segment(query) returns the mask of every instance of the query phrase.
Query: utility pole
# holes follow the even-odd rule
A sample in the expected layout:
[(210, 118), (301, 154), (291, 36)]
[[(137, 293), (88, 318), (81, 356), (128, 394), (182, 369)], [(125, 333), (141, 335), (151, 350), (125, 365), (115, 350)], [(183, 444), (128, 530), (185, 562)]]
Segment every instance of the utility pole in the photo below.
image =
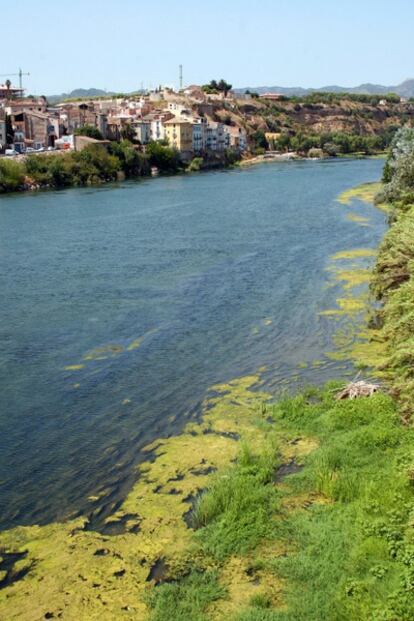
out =
[(30, 76), (30, 73), (23, 73), (21, 68), (19, 68), (19, 74), (18, 72), (19, 78), (19, 82), (20, 90), (23, 90), (23, 85), (22, 76)]
[(179, 80), (180, 90), (184, 89), (183, 88), (183, 66), (181, 63), (179, 66)]

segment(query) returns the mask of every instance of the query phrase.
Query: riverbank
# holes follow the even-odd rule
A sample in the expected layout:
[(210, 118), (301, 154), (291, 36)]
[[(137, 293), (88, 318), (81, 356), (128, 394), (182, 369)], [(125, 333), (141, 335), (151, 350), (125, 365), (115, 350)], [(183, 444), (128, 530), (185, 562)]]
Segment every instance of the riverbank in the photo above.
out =
[(334, 401), (341, 384), (329, 384), (325, 390), (312, 389), (272, 406), (269, 395), (251, 389), (261, 383), (256, 376), (213, 387), (214, 395), (205, 401), (202, 421), (189, 424), (181, 435), (147, 447), (152, 459), (140, 467), (141, 478), (120, 508), (100, 529), (91, 530), (85, 518), (48, 526), (19, 528), (0, 534), (1, 564), (0, 615), (12, 621), (39, 621), (44, 618), (83, 619), (149, 619), (153, 621), (212, 620), (306, 620), (359, 621), (368, 615), (388, 621), (413, 618), (414, 606), (410, 591), (410, 577), (414, 569), (410, 554), (410, 517), (413, 506), (410, 465), (406, 458), (414, 452), (414, 434), (399, 423), (394, 403), (384, 394), (355, 401)]
[(147, 145), (145, 152), (140, 151), (131, 143), (125, 140), (119, 143), (111, 142), (107, 148), (100, 145), (89, 145), (80, 152), (33, 154), (18, 160), (6, 158), (0, 158), (0, 194), (45, 189), (55, 189), (99, 185), (104, 183), (146, 177), (156, 174), (172, 174), (229, 167), (235, 164), (240, 158), (239, 154), (230, 150), (222, 154), (212, 155), (206, 158), (196, 157), (188, 162), (183, 162), (178, 151), (156, 142)]
[[(123, 141), (119, 143), (111, 143), (108, 150), (100, 145), (90, 145), (80, 152), (68, 152), (38, 154), (15, 158), (0, 158), (0, 195), (9, 193), (101, 185), (127, 179), (136, 179), (164, 174), (179, 174), (222, 169), (238, 166), (242, 168), (264, 163), (303, 160), (331, 159), (335, 157), (322, 153), (315, 157), (295, 152), (275, 152), (271, 151), (258, 155), (251, 154), (243, 157), (239, 153), (229, 150), (222, 154), (211, 154), (207, 157), (195, 157), (186, 163), (182, 161), (178, 152), (156, 142), (148, 146), (145, 153), (137, 150), (131, 142)], [(346, 157), (382, 157), (350, 152)]]

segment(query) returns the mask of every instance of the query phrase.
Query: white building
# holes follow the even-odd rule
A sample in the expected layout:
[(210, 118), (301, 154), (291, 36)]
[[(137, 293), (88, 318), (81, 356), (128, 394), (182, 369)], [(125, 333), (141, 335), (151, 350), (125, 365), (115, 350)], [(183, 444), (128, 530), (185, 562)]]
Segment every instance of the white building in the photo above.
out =
[(150, 139), (154, 141), (164, 140), (166, 138), (166, 134), (164, 124), (167, 121), (175, 117), (171, 112), (161, 112), (159, 111), (148, 114), (144, 117), (143, 116), (143, 121), (148, 121), (150, 124)]
[(204, 151), (205, 145), (205, 140), (204, 123), (202, 123), (200, 118), (200, 120), (193, 123), (193, 149), (194, 153), (201, 153), (201, 151)]
[(191, 113), (188, 109), (183, 103), (175, 101), (171, 101), (173, 102), (169, 102), (167, 107), (168, 111), (172, 113), (174, 116), (179, 117), (187, 117), (191, 115)]
[(237, 150), (240, 152), (245, 151), (247, 147), (247, 133), (244, 128), (238, 127), (226, 126), (224, 131), (228, 134), (229, 147)]
[(136, 139), (142, 144), (148, 144), (151, 140), (151, 122), (147, 120), (141, 119), (132, 122), (131, 125), (135, 131)]
[(229, 134), (225, 131), (225, 127), (222, 123), (216, 122), (209, 122), (205, 129), (205, 148), (208, 150), (221, 152), (230, 146), (230, 138)]

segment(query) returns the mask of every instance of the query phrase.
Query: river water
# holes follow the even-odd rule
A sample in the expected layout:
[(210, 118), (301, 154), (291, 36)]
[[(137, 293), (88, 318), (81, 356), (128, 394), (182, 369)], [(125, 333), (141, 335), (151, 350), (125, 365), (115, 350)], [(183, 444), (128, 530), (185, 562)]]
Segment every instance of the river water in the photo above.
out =
[(363, 182), (379, 180), (383, 163), (379, 160), (344, 160), (340, 161), (275, 163), (245, 169), (161, 178), (94, 188), (2, 196), (0, 205), (0, 527), (46, 522), (89, 511), (88, 496), (110, 490), (113, 502), (122, 498), (132, 484), (141, 448), (158, 437), (178, 432), (188, 418), (195, 416), (210, 386), (267, 366), (264, 378), (268, 388), (277, 395), (289, 380), (291, 388), (310, 381), (320, 383), (343, 372), (334, 362), (323, 362), (325, 352), (332, 350), (331, 336), (335, 326), (317, 313), (332, 306), (339, 292), (327, 286), (329, 256), (344, 249), (377, 246), (385, 229), (385, 215), (368, 205), (358, 203), (358, 213), (369, 217), (369, 226), (360, 226), (346, 218), (350, 209), (334, 200), (341, 191)]

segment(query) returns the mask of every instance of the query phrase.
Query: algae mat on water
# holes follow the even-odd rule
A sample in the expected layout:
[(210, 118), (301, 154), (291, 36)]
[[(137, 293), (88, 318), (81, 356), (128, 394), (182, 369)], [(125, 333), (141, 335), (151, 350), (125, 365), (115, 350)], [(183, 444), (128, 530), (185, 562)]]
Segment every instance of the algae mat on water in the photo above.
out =
[(22, 554), (8, 570), (0, 574), (0, 620), (36, 621), (45, 618), (82, 619), (116, 619), (121, 618), (142, 619), (146, 617), (145, 591), (157, 580), (157, 573), (168, 567), (168, 572), (175, 573), (191, 559), (190, 546), (194, 532), (187, 526), (185, 518), (199, 492), (208, 485), (215, 472), (227, 468), (238, 454), (240, 436), (258, 451), (265, 441), (268, 426), (263, 418), (268, 395), (250, 389), (261, 382), (257, 375), (213, 387), (213, 394), (205, 401), (203, 416), (199, 422), (189, 423), (180, 436), (160, 440), (145, 449), (150, 459), (139, 467), (139, 478), (120, 509), (108, 518), (98, 532), (91, 530), (87, 518), (42, 526), (20, 527), (0, 534), (0, 553), (4, 561), (9, 553)]
[[(410, 475), (414, 462), (414, 433), (400, 425), (391, 400), (385, 394), (354, 402), (334, 401), (338, 383), (320, 391), (313, 389), (272, 406), (269, 396), (254, 389), (260, 378), (252, 376), (214, 387), (215, 393), (205, 401), (203, 419), (189, 424), (180, 436), (160, 441), (147, 451), (156, 458), (140, 467), (141, 477), (118, 512), (109, 518), (100, 532), (89, 530), (86, 519), (40, 527), (15, 528), (0, 535), (0, 619), (38, 621), (45, 619), (87, 620), (216, 621), (227, 619), (234, 621), (359, 621), (363, 620), (404, 621), (413, 618), (414, 606), (408, 587), (414, 573), (410, 525), (414, 504)], [(207, 487), (197, 503), (197, 494)]]

